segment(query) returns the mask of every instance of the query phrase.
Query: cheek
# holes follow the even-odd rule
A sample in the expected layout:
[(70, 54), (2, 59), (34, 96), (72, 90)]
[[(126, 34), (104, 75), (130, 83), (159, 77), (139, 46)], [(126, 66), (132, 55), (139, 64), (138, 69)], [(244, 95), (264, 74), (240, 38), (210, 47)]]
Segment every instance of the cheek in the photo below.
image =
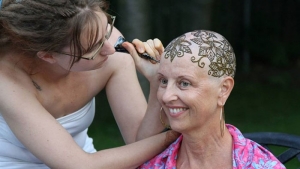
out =
[(200, 86), (197, 91), (197, 93), (200, 99), (203, 100), (204, 98), (205, 102), (211, 102), (215, 101), (216, 97), (217, 99), (218, 93), (218, 88), (215, 83), (211, 83), (213, 82), (206, 80), (208, 81), (203, 82)]
[(159, 103), (163, 104), (162, 103), (163, 89), (159, 87), (157, 93), (157, 98), (159, 102)]
[(180, 96), (184, 102), (192, 108), (198, 110), (202, 110), (207, 109), (210, 104), (212, 104), (212, 97), (210, 93), (208, 91), (201, 88), (196, 89), (198, 90), (194, 90), (187, 93), (184, 93)]
[(194, 104), (197, 108), (199, 110), (201, 110), (201, 112), (214, 112), (215, 108), (216, 110), (217, 102), (217, 91), (213, 90), (211, 89), (213, 88), (204, 88), (203, 90), (195, 92), (197, 96), (196, 95), (194, 99), (197, 100)]
[(203, 94), (204, 93), (197, 91), (193, 91), (186, 93), (182, 93), (179, 97), (183, 102), (191, 108), (194, 109), (198, 109), (203, 107), (203, 100), (204, 100), (206, 99), (202, 96)]
[(58, 59), (57, 60), (57, 64), (59, 65), (66, 70), (69, 70), (71, 65), (71, 61), (70, 58), (66, 57), (62, 57)]

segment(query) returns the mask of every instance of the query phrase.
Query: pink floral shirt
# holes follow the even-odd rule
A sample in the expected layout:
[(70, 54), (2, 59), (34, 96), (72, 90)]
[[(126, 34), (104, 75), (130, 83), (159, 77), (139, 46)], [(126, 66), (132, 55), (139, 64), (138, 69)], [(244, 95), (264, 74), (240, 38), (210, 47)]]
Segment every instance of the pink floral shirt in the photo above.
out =
[[(244, 137), (240, 131), (235, 127), (229, 124), (225, 124), (232, 136), (233, 140), (233, 150), (232, 154), (233, 164), (233, 169), (285, 169), (285, 167), (273, 154), (257, 143)], [(149, 161), (140, 166), (138, 169), (176, 169), (176, 165), (177, 155), (182, 140), (182, 136), (181, 136), (164, 151)]]

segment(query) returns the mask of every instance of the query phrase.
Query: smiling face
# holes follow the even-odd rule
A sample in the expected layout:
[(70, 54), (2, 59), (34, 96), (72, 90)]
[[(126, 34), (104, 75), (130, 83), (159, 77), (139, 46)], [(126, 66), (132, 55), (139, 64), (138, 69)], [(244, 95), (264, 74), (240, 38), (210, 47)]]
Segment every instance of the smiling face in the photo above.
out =
[(184, 57), (174, 59), (173, 63), (166, 59), (162, 59), (160, 64), (159, 73), (160, 86), (159, 87), (157, 96), (165, 111), (170, 122), (171, 128), (177, 131), (181, 131), (187, 129), (192, 126), (195, 127), (204, 123), (209, 119), (216, 113), (217, 107), (217, 102), (219, 90), (219, 79), (215, 79), (207, 74), (207, 68), (202, 69), (197, 66), (197, 64), (193, 64), (190, 60), (190, 57)]
[[(184, 132), (197, 128), (198, 129), (207, 124), (219, 123), (219, 119), (220, 101), (221, 95), (224, 90), (223, 83), (224, 79), (228, 78), (230, 74), (226, 75), (233, 72), (224, 69), (224, 67), (229, 67), (233, 65), (224, 64), (222, 68), (218, 71), (213, 71), (212, 66), (216, 61), (212, 60), (213, 54), (212, 52), (210, 58), (201, 49), (203, 46), (208, 49), (204, 40), (200, 45), (200, 43), (194, 43), (195, 36), (192, 32), (179, 37), (173, 41), (167, 46), (160, 62), (160, 66), (158, 71), (160, 83), (157, 95), (158, 99), (165, 111), (172, 127), (175, 131)], [(214, 55), (215, 59), (222, 58), (220, 56)], [(200, 37), (204, 36), (209, 32), (204, 32)], [(216, 51), (215, 49), (211, 48), (210, 51)], [(220, 37), (219, 39), (224, 39)]]

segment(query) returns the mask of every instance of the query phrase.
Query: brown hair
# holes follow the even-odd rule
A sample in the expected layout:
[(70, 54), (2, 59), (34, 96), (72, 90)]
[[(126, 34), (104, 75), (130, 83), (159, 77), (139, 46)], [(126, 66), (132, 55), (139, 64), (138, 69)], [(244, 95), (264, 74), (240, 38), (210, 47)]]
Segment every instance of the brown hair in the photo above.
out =
[[(80, 56), (89, 51), (96, 44), (99, 27), (98, 23), (99, 18), (95, 12), (97, 11), (101, 11), (105, 12), (108, 8), (108, 3), (103, 0), (4, 0), (0, 12), (0, 46), (12, 46), (26, 52), (31, 52), (34, 54), (39, 51), (59, 51), (68, 44), (69, 44), (73, 55), (75, 53)], [(87, 28), (90, 33), (87, 37), (90, 43), (87, 49), (83, 48), (80, 38), (84, 28)], [(75, 60), (73, 57), (73, 64)]]

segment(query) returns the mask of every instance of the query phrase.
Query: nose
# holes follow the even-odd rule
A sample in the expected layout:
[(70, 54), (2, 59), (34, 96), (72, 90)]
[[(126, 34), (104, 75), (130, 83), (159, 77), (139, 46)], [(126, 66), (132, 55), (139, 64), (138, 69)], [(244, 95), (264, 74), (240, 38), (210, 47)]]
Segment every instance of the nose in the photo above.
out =
[(167, 87), (163, 89), (162, 94), (162, 101), (165, 103), (169, 103), (173, 101), (176, 101), (178, 98), (176, 90), (177, 92), (177, 90), (175, 86), (173, 85), (168, 85)]

